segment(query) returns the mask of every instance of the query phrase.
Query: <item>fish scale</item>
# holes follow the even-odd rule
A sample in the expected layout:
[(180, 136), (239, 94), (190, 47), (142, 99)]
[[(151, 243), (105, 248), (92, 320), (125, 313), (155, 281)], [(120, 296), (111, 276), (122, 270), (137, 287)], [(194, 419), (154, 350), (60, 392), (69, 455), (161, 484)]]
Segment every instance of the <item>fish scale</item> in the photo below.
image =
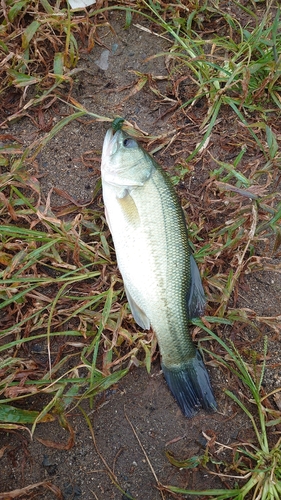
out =
[(108, 224), (112, 235), (118, 264), (124, 283), (126, 294), (135, 320), (142, 328), (148, 329), (151, 325), (156, 334), (161, 354), (161, 363), (164, 375), (170, 389), (185, 415), (192, 416), (202, 407), (211, 412), (216, 406), (208, 375), (200, 354), (196, 349), (188, 330), (189, 320), (201, 314), (205, 304), (205, 299), (199, 272), (190, 250), (186, 225), (182, 209), (169, 178), (155, 161), (136, 141), (120, 129), (115, 134), (110, 129), (105, 136), (102, 158), (102, 176), (103, 196)]

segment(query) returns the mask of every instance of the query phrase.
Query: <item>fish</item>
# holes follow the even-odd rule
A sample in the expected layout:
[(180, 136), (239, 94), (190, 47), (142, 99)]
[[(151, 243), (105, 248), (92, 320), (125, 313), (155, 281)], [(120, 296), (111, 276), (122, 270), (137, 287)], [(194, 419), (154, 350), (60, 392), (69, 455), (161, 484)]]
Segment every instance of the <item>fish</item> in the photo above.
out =
[(150, 154), (132, 137), (121, 128), (113, 127), (106, 132), (103, 144), (101, 163), (102, 190), (106, 220), (112, 236), (118, 265), (123, 280), (126, 296), (134, 319), (138, 326), (145, 330), (153, 329), (156, 335), (161, 357), (161, 366), (167, 385), (185, 416), (192, 417), (202, 408), (209, 412), (215, 411), (217, 406), (206, 367), (199, 351), (192, 340), (189, 330), (190, 320), (203, 314), (206, 301), (200, 274), (189, 245), (187, 225), (181, 205), (168, 175)]

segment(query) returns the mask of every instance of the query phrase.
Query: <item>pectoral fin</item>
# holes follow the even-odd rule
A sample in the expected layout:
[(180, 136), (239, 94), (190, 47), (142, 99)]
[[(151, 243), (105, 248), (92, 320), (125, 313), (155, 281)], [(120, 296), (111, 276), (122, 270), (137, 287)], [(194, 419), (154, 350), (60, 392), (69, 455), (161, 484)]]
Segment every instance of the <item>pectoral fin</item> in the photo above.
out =
[[(137, 227), (140, 223), (140, 219), (138, 210), (136, 205), (132, 197), (129, 193), (127, 189), (124, 192), (120, 193), (117, 199), (121, 209), (123, 217), (130, 226)], [(105, 205), (105, 213), (107, 224), (112, 234), (113, 234), (113, 228), (110, 219), (109, 213)]]
[(145, 313), (143, 311), (137, 304), (131, 296), (127, 289), (125, 285), (124, 284), (126, 294), (134, 319), (139, 326), (145, 330), (149, 330), (150, 328), (150, 321), (147, 317)]
[(190, 268), (191, 280), (188, 297), (187, 298), (187, 307), (189, 320), (200, 316), (203, 314), (206, 302), (205, 296), (201, 279), (199, 271), (196, 263), (194, 258), (192, 254), (190, 254)]
[(127, 190), (126, 195), (120, 198), (118, 196), (118, 201), (121, 207), (123, 216), (127, 222), (131, 226), (137, 227), (140, 223), (140, 218), (137, 206), (136, 205), (134, 200)]

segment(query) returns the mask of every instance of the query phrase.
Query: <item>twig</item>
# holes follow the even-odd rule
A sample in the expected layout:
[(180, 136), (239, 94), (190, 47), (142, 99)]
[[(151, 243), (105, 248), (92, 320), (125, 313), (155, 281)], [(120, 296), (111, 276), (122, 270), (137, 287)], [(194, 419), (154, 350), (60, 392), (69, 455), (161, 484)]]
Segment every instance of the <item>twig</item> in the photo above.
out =
[(127, 415), (124, 406), (124, 411), (125, 417), (131, 427), (132, 430), (145, 457), (153, 475), (159, 489), (162, 499), (165, 500), (165, 498), (161, 489), (162, 486), (159, 480), (158, 479), (156, 474), (151, 463), (147, 454), (135, 430), (132, 424)]
[(114, 473), (109, 466), (99, 450), (97, 445), (95, 436), (94, 431), (92, 425), (88, 416), (81, 406), (78, 406), (86, 421), (90, 431), (95, 449), (99, 457), (103, 463), (107, 471), (110, 478), (113, 483), (122, 493), (124, 495), (130, 500), (135, 500), (132, 496), (125, 492), (118, 482), (117, 476)]

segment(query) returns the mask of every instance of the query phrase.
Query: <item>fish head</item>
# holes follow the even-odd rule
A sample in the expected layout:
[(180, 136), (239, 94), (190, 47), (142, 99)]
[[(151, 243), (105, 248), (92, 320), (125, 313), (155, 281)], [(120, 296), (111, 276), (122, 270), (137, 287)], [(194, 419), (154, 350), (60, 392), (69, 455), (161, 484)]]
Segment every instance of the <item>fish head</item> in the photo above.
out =
[(146, 181), (150, 178), (154, 165), (153, 160), (147, 152), (139, 145), (135, 139), (131, 137), (124, 131), (120, 130), (114, 133), (113, 129), (109, 129), (106, 134), (103, 145), (101, 166), (102, 180), (112, 185), (121, 186), (129, 190), (134, 187), (143, 186)]

